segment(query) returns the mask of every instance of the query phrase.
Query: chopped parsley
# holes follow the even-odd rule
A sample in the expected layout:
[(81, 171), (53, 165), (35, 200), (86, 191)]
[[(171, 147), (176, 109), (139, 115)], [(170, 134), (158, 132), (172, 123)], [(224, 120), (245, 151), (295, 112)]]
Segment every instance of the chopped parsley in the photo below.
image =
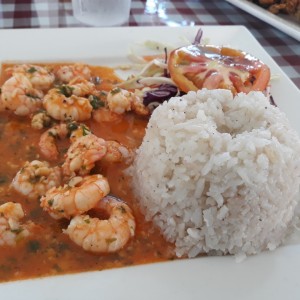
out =
[(89, 100), (93, 108), (94, 109), (98, 109), (105, 106), (105, 103), (98, 97), (94, 95), (90, 95), (89, 98)]
[(38, 70), (34, 67), (30, 67), (27, 71), (27, 73), (33, 73), (37, 71)]
[(83, 125), (81, 125), (83, 136), (89, 135), (91, 132), (87, 126)]
[(84, 124), (79, 124), (76, 122), (71, 122), (67, 124), (67, 128), (69, 133), (69, 135), (74, 131), (80, 128), (81, 132), (82, 132), (82, 136), (85, 136), (90, 134), (91, 132), (89, 128)]
[(117, 87), (113, 88), (110, 92), (112, 95), (114, 95), (121, 92), (121, 89)]
[(41, 247), (40, 242), (36, 240), (32, 240), (28, 242), (27, 245), (27, 250), (30, 252), (36, 253)]
[(75, 122), (71, 122), (67, 124), (67, 128), (69, 131), (73, 131), (77, 129), (78, 129), (78, 124)]
[(58, 87), (59, 92), (67, 97), (68, 97), (72, 96), (74, 88), (70, 86), (66, 85), (62, 85)]
[(21, 233), (23, 230), (24, 229), (20, 227), (20, 228), (15, 229), (11, 229), (11, 232), (17, 234)]
[(51, 199), (47, 201), (49, 206), (52, 206), (54, 202), (54, 199)]
[(28, 93), (26, 93), (26, 96), (34, 99), (40, 99), (40, 97), (39, 96)]
[(57, 133), (53, 131), (49, 130), (48, 133), (49, 136), (55, 138), (57, 138)]

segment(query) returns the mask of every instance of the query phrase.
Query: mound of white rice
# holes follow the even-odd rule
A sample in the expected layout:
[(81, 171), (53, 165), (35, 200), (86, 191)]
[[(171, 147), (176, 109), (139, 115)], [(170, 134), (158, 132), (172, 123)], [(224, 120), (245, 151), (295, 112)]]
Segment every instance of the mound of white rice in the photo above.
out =
[(149, 122), (143, 142), (137, 153), (132, 169), (133, 183), (146, 218), (158, 226), (167, 240), (175, 243), (177, 256), (194, 257), (201, 253), (224, 254), (228, 253), (236, 255), (240, 258), (268, 249), (272, 250), (282, 243), (289, 229), (298, 199), (300, 176), (300, 141), (297, 133), (293, 130), (284, 114), (277, 108), (271, 105), (265, 96), (259, 92), (252, 92), (247, 95), (239, 94), (233, 99), (231, 92), (224, 90), (191, 92), (184, 97), (176, 97), (158, 107), (154, 112)]

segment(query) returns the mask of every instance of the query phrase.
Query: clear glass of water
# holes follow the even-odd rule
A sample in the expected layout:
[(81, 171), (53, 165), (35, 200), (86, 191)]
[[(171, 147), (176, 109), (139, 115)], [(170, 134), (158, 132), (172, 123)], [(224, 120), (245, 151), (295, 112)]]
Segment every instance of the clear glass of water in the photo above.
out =
[(85, 24), (93, 26), (114, 26), (121, 25), (127, 22), (130, 14), (131, 0), (72, 0), (73, 12), (75, 18), (79, 21)]

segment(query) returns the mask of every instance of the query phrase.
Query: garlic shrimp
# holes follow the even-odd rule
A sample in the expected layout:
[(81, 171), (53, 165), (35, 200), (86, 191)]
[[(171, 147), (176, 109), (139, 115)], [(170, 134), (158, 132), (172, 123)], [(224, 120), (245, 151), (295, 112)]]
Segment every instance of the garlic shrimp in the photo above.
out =
[(82, 123), (81, 123), (72, 122), (67, 125), (68, 129), (70, 132), (70, 140), (72, 144), (74, 142), (79, 138), (93, 133), (91, 131), (89, 128), (89, 127)]
[(71, 177), (77, 175), (83, 176), (89, 174), (94, 167), (95, 166), (95, 162), (100, 160), (103, 158), (107, 151), (106, 141), (92, 134), (91, 134), (77, 138), (73, 143), (72, 143), (67, 152), (65, 156), (65, 161), (62, 166), (63, 174), (67, 177)]
[(63, 123), (62, 123), (52, 127), (43, 133), (40, 138), (39, 143), (39, 147), (40, 151), (45, 158), (49, 160), (57, 160), (59, 156), (59, 152), (57, 147), (56, 144), (56, 140), (59, 139), (64, 139), (68, 136), (68, 131), (67, 124)]
[(20, 224), (20, 219), (24, 218), (24, 212), (20, 203), (8, 202), (0, 205), (0, 246), (16, 246), (17, 242), (30, 235), (30, 224)]
[(72, 65), (67, 65), (59, 67), (59, 68), (56, 72), (56, 77), (63, 83), (68, 83), (73, 79), (78, 77), (84, 79), (89, 80), (91, 77), (91, 71), (89, 67), (87, 65), (83, 64), (74, 64)]
[(43, 100), (43, 105), (48, 114), (53, 118), (57, 120), (65, 121), (67, 120), (82, 121), (90, 119), (93, 108), (88, 98), (77, 96), (73, 94), (73, 88), (69, 86), (64, 85), (57, 88), (52, 89), (48, 91)]
[(136, 226), (134, 217), (130, 208), (125, 202), (121, 201), (114, 197), (110, 196), (107, 196), (99, 202), (96, 209), (104, 210), (109, 216), (109, 219), (102, 220), (97, 218), (93, 218), (88, 215), (78, 215), (72, 219), (67, 229), (64, 231), (74, 243), (83, 248), (84, 250), (96, 253), (109, 253), (118, 251), (123, 248), (134, 235)]
[(95, 85), (91, 82), (87, 80), (80, 77), (75, 77), (75, 78), (71, 80), (68, 84), (68, 85), (72, 90), (72, 94), (81, 97), (83, 97), (95, 94), (99, 94), (99, 91), (97, 91)]
[(13, 75), (17, 74), (21, 74), (27, 77), (35, 89), (42, 90), (44, 91), (47, 90), (53, 85), (55, 78), (54, 74), (49, 70), (45, 67), (40, 66), (36, 65), (26, 64), (22, 64), (20, 65), (16, 65), (11, 68), (10, 67), (7, 71), (12, 73)]
[(113, 112), (117, 114), (122, 114), (128, 111), (133, 111), (137, 114), (139, 115), (146, 116), (150, 114), (150, 112), (149, 108), (144, 105), (140, 96), (138, 92), (136, 93), (127, 91), (127, 90), (116, 87), (109, 92), (107, 96), (107, 104), (109, 109)]
[(83, 177), (76, 177), (71, 179), (68, 184), (56, 188), (54, 187), (47, 191), (45, 195), (41, 198), (40, 203), (41, 207), (46, 211), (55, 219), (67, 218), (68, 219), (74, 216), (79, 215), (91, 209), (104, 197), (109, 193), (110, 189), (109, 184), (106, 178), (99, 174)]
[(31, 127), (38, 130), (45, 128), (50, 127), (53, 122), (53, 119), (48, 115), (46, 111), (42, 110), (41, 110), (39, 111), (38, 111), (32, 116), (31, 121)]
[(127, 164), (131, 162), (133, 158), (133, 154), (131, 150), (124, 145), (116, 141), (106, 141), (106, 143), (107, 151), (102, 160), (111, 163), (115, 163), (124, 161)]
[(26, 76), (22, 74), (16, 74), (11, 77), (3, 84), (1, 88), (0, 103), (1, 110), (7, 109), (13, 111), (17, 115), (21, 116), (25, 116), (30, 114), (36, 111), (42, 107), (43, 92), (34, 88), (32, 84)]
[(30, 162), (27, 161), (21, 169), (16, 175), (11, 183), (11, 187), (21, 194), (25, 196), (29, 199), (36, 199), (46, 193), (46, 191), (53, 187), (59, 186), (61, 183), (61, 172), (60, 167), (50, 167), (49, 162), (35, 160)]
[(49, 160), (57, 160), (59, 156), (59, 152), (56, 143), (57, 140), (61, 140), (65, 139), (69, 137), (71, 142), (74, 142), (78, 138), (87, 135), (91, 133), (90, 129), (84, 124), (73, 122), (68, 123), (62, 123), (55, 125), (49, 129), (44, 132), (41, 136), (39, 142), (39, 147), (40, 151), (45, 158)]

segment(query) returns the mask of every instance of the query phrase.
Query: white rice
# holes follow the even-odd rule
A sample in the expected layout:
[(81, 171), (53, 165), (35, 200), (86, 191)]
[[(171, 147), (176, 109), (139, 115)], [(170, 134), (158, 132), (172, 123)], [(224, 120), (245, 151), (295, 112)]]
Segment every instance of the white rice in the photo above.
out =
[(196, 92), (191, 92), (182, 97), (176, 97), (158, 107), (151, 116), (142, 145), (138, 150), (132, 169), (133, 185), (146, 218), (158, 226), (166, 239), (175, 243), (177, 256), (194, 257), (201, 253), (224, 254), (234, 254), (241, 258), (269, 249), (273, 250), (283, 242), (289, 230), (297, 203), (300, 179), (300, 141), (297, 133), (293, 130), (284, 114), (277, 108), (269, 104), (268, 100), (261, 92), (252, 92), (247, 95), (239, 94), (234, 98), (229, 90), (203, 90)]

